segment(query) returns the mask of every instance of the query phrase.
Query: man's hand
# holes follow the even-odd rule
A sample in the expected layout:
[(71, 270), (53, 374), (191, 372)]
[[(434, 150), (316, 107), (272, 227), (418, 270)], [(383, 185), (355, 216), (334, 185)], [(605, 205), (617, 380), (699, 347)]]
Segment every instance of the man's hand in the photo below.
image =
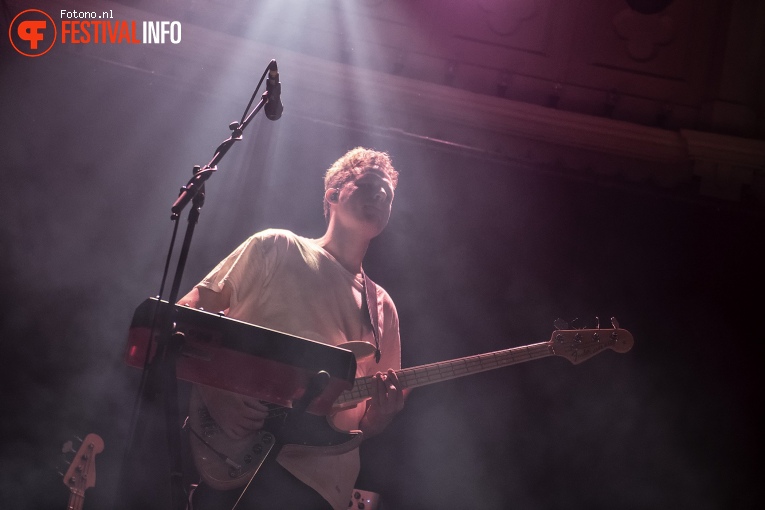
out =
[(404, 404), (408, 391), (401, 389), (396, 373), (390, 368), (385, 374), (378, 372), (373, 379), (372, 398), (368, 401), (366, 412), (361, 421), (360, 427), (367, 438), (380, 433), (392, 420), (394, 416), (404, 408)]
[(226, 435), (233, 439), (241, 439), (262, 428), (269, 409), (257, 399), (222, 390), (215, 389), (205, 386), (196, 386), (210, 414)]

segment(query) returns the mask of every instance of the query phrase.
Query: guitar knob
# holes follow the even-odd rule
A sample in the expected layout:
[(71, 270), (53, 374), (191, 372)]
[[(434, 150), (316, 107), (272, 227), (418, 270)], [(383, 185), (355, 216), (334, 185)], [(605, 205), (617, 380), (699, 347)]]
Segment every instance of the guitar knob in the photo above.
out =
[(559, 318), (555, 320), (553, 324), (556, 330), (565, 330), (569, 329), (569, 325), (568, 322), (560, 318)]
[(619, 329), (619, 324), (618, 320), (614, 317), (611, 318), (611, 323), (614, 329)]

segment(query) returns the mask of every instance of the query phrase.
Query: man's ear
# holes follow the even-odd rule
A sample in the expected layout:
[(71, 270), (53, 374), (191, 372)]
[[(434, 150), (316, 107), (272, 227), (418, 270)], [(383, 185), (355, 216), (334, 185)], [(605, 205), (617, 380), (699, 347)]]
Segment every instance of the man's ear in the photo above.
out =
[(339, 190), (335, 188), (330, 188), (325, 191), (325, 198), (328, 202), (332, 203), (336, 203), (339, 199)]

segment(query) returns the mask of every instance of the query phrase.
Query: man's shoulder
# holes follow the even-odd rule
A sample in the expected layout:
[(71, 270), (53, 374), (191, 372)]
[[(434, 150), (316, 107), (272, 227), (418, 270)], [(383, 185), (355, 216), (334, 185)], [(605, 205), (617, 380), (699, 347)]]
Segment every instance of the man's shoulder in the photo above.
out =
[(273, 228), (269, 228), (251, 235), (248, 241), (266, 245), (288, 245), (291, 243), (302, 242), (306, 241), (302, 237), (289, 230)]
[(377, 298), (378, 302), (382, 303), (384, 308), (388, 308), (394, 313), (396, 313), (396, 308), (392, 298), (388, 292), (379, 284), (375, 283), (375, 287), (377, 294)]
[(316, 243), (311, 239), (299, 235), (289, 230), (285, 229), (270, 228), (256, 233), (251, 236), (243, 243), (257, 248), (264, 253), (274, 252), (278, 254), (311, 252), (316, 251), (317, 247)]

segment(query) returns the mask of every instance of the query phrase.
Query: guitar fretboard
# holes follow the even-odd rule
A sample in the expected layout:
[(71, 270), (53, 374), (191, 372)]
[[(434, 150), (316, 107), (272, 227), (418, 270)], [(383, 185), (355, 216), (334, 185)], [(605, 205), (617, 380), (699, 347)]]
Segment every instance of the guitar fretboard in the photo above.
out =
[[(418, 387), (453, 379), (549, 356), (554, 354), (549, 342), (540, 343), (493, 352), (399, 370), (396, 373), (402, 389)], [(374, 387), (373, 375), (356, 379), (353, 389), (343, 392), (338, 398), (335, 404), (340, 405), (356, 403), (369, 398)]]

